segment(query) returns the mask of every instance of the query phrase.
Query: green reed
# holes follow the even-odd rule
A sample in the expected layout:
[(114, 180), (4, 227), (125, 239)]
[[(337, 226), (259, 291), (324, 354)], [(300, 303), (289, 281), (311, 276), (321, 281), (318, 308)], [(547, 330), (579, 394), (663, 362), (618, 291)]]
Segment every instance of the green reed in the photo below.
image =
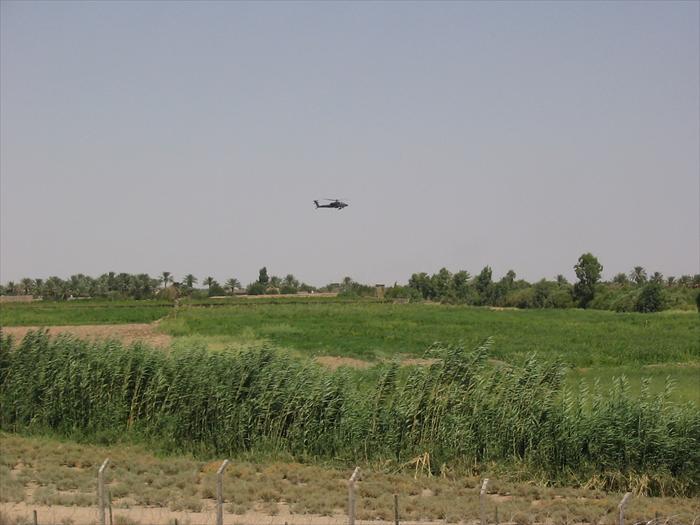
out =
[(649, 493), (697, 494), (700, 486), (700, 412), (694, 404), (678, 405), (668, 402), (670, 390), (653, 396), (644, 387), (640, 396), (632, 396), (625, 378), (618, 378), (612, 388), (570, 391), (564, 387), (564, 366), (531, 356), (518, 366), (488, 361), (490, 340), (469, 351), (460, 346), (433, 346), (427, 352), (435, 364), (401, 371), (398, 363), (386, 365), (374, 384), (359, 386), (355, 375), (346, 370), (329, 371), (308, 360), (299, 360), (269, 347), (238, 352), (214, 352), (203, 348), (175, 349), (168, 353), (137, 344), (127, 348), (115, 342), (89, 342), (67, 337), (49, 338), (44, 331), (30, 332), (19, 344), (0, 335), (0, 429), (14, 431), (48, 431), (95, 440), (128, 435), (153, 442), (169, 450), (233, 456), (243, 452), (287, 453), (302, 458), (405, 463), (427, 452), (434, 472), (444, 465), (479, 467), (495, 462), (523, 466), (554, 481), (579, 481), (595, 477), (615, 489), (643, 476)]

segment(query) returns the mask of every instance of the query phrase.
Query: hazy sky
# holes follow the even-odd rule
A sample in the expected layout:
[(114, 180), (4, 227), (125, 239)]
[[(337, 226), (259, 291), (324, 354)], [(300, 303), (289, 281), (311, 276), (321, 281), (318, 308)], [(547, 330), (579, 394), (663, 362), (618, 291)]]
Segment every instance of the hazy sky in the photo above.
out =
[[(365, 283), (406, 281), (412, 272), (465, 269), (475, 274), (488, 263), (498, 278), (510, 268), (528, 280), (572, 274), (578, 255), (589, 250), (601, 259), (605, 278), (638, 265), (670, 275), (700, 272), (700, 15), (698, 2), (399, 3), (65, 2), (1, 2), (0, 154), (0, 280), (113, 271), (207, 275), (250, 282), (264, 264), (273, 275), (290, 273), (317, 286), (349, 275)], [(348, 198), (351, 206), (342, 211), (314, 209), (312, 200), (325, 197)]]

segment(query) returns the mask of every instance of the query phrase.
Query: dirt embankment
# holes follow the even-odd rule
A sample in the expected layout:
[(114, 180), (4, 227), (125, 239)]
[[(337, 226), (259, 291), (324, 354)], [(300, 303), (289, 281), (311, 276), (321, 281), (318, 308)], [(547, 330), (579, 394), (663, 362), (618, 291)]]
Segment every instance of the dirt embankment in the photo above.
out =
[[(116, 339), (126, 344), (130, 344), (137, 341), (141, 341), (149, 345), (163, 348), (170, 345), (172, 337), (157, 331), (157, 324), (133, 323), (132, 324), (110, 325), (77, 325), (55, 326), (46, 328), (51, 336), (66, 334), (78, 337), (82, 339)], [(40, 327), (32, 326), (26, 326), (16, 327), (2, 327), (3, 333), (13, 336), (16, 340), (20, 340), (31, 330), (36, 330)]]

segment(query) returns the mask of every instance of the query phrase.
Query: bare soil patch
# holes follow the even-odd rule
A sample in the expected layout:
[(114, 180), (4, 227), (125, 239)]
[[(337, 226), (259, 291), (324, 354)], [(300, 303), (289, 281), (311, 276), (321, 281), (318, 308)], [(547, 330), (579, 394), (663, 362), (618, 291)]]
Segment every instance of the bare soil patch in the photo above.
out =
[[(70, 523), (77, 525), (94, 524), (100, 522), (97, 507), (47, 506), (21, 503), (0, 503), (0, 512), (13, 521), (18, 519), (27, 523), (31, 522), (33, 510), (37, 511), (38, 522), (55, 524)], [(348, 516), (340, 513), (329, 516), (306, 514), (292, 514), (286, 504), (278, 502), (278, 514), (273, 516), (259, 511), (249, 511), (241, 514), (223, 513), (223, 521), (224, 525), (346, 525)], [(213, 508), (206, 512), (175, 512), (166, 508), (154, 507), (134, 507), (126, 509), (113, 509), (114, 522), (119, 523), (134, 523), (144, 525), (170, 525), (177, 519), (178, 523), (190, 525), (210, 525), (215, 522), (215, 512)], [(379, 520), (356, 520), (356, 524), (388, 525), (394, 522)], [(441, 521), (402, 521), (407, 525), (426, 525), (444, 523)]]
[[(150, 324), (142, 323), (134, 323), (130, 324), (108, 325), (73, 325), (45, 327), (51, 337), (61, 334), (66, 334), (78, 337), (82, 339), (98, 340), (113, 339), (128, 344), (138, 341), (157, 347), (166, 347), (170, 345), (172, 337), (166, 334), (157, 332), (157, 323)], [(36, 330), (43, 327), (31, 326), (18, 326), (14, 327), (2, 327), (4, 334), (12, 335), (16, 340), (20, 340), (31, 330)]]
[(401, 361), (401, 366), (430, 366), (439, 362), (441, 359), (431, 358), (407, 358)]
[(334, 370), (342, 366), (347, 366), (352, 368), (363, 369), (373, 366), (373, 363), (355, 358), (331, 356), (320, 356), (315, 359), (316, 362), (329, 369)]
[[(379, 362), (372, 362), (354, 358), (333, 356), (319, 356), (314, 359), (317, 363), (331, 370), (335, 370), (341, 366), (345, 366), (358, 369), (365, 369), (375, 365)], [(401, 366), (429, 366), (438, 362), (440, 359), (423, 358), (405, 358), (400, 361)]]

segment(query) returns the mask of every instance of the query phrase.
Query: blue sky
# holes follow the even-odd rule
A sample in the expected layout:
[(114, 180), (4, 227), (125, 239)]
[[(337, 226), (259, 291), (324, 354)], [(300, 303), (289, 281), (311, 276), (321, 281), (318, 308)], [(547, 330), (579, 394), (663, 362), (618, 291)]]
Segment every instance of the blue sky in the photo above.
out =
[[(638, 265), (669, 275), (700, 272), (700, 44), (699, 2), (388, 3), (56, 2), (2, 2), (0, 34), (0, 280), (115, 271), (208, 275), (252, 281), (262, 265), (275, 274), (291, 273), (317, 285), (349, 275), (366, 282), (405, 281), (414, 271), (465, 270), (476, 273), (488, 263), (497, 277), (511, 268), (530, 281), (563, 273), (571, 277), (577, 256), (589, 250), (600, 258), (606, 277)], [(348, 198), (351, 206), (341, 212), (313, 209), (312, 200), (325, 197)]]

